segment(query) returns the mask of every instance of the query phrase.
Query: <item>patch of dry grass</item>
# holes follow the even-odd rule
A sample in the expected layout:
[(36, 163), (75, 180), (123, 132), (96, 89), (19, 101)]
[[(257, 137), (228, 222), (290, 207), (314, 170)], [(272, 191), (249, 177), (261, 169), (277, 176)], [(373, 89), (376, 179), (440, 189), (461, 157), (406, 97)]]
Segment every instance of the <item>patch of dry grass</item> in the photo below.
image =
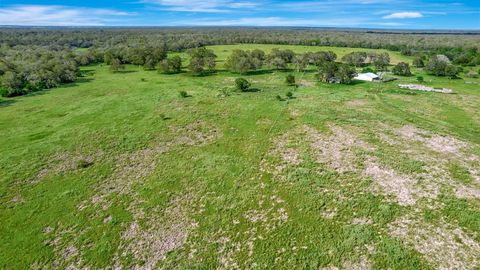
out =
[(174, 135), (173, 140), (169, 141), (156, 141), (151, 147), (128, 153), (121, 154), (116, 160), (114, 170), (111, 176), (105, 181), (97, 187), (97, 194), (93, 196), (89, 202), (84, 202), (78, 206), (81, 210), (90, 204), (97, 205), (101, 205), (103, 209), (109, 208), (110, 204), (107, 197), (113, 193), (122, 194), (129, 194), (133, 185), (144, 180), (147, 177), (152, 174), (156, 167), (156, 163), (158, 156), (169, 151), (174, 147), (179, 146), (187, 146), (191, 147), (204, 145), (214, 142), (220, 135), (219, 130), (213, 126), (201, 121), (197, 121), (182, 127), (176, 126), (169, 128)]
[(163, 209), (154, 209), (142, 218), (138, 218), (133, 221), (128, 228), (122, 235), (123, 243), (119, 249), (121, 252), (120, 256), (132, 256), (138, 262), (142, 262), (142, 264), (137, 264), (134, 269), (153, 269), (159, 261), (164, 260), (167, 253), (183, 246), (188, 236), (189, 232), (198, 226), (196, 222), (188, 215), (194, 202), (192, 195), (188, 194), (173, 199), (167, 208)]
[(382, 193), (394, 196), (400, 205), (414, 205), (419, 198), (435, 198), (439, 192), (437, 186), (431, 186), (427, 189), (421, 187), (416, 179), (412, 176), (400, 175), (393, 170), (379, 165), (375, 160), (371, 159), (365, 162), (364, 175), (372, 178), (376, 187), (378, 187)]
[(448, 223), (444, 222), (434, 225), (422, 220), (418, 213), (414, 216), (412, 215), (404, 216), (389, 225), (389, 231), (391, 235), (399, 238), (424, 256), (427, 261), (439, 269), (477, 269), (480, 265), (480, 244), (460, 228)]
[(317, 162), (324, 164), (341, 173), (357, 171), (357, 156), (354, 151), (361, 149), (366, 150), (371, 150), (371, 146), (366, 143), (357, 137), (355, 132), (350, 131), (346, 128), (338, 126), (330, 126), (331, 134), (327, 135), (319, 132), (317, 130), (304, 125), (303, 129), (306, 136), (306, 140), (310, 143), (313, 153), (313, 155)]
[(70, 153), (66, 152), (62, 153), (58, 153), (49, 158), (47, 163), (37, 174), (31, 182), (36, 183), (40, 182), (43, 178), (49, 175), (57, 175), (74, 171), (78, 170), (91, 165), (102, 158), (104, 153), (100, 151), (92, 154), (88, 154), (77, 151), (78, 152)]
[[(387, 130), (393, 130), (395, 135), (388, 134), (384, 132), (378, 134), (380, 139), (390, 145), (397, 147), (401, 153), (407, 154), (417, 159), (425, 162), (425, 173), (416, 176), (424, 179), (424, 183), (430, 186), (436, 186), (435, 190), (443, 187), (447, 187), (452, 190), (458, 198), (476, 199), (480, 198), (480, 174), (477, 168), (480, 167), (479, 157), (471, 153), (472, 146), (465, 142), (449, 136), (443, 136), (408, 125), (397, 129), (393, 128), (383, 127)], [(459, 163), (468, 170), (473, 179), (472, 183), (461, 183), (451, 178), (448, 167), (451, 162)]]

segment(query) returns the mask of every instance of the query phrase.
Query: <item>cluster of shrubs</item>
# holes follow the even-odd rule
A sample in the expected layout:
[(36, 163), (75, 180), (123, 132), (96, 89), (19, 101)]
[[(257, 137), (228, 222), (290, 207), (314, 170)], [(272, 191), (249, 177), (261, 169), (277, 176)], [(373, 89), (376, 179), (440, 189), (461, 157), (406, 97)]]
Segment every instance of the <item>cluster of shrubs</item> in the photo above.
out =
[(190, 68), (191, 73), (195, 75), (199, 75), (204, 74), (205, 71), (212, 72), (215, 70), (216, 62), (217, 57), (212, 50), (206, 49), (204, 46), (199, 48), (191, 49), (187, 51), (187, 52), (190, 57), (189, 70)]
[(352, 52), (347, 54), (342, 57), (342, 61), (346, 63), (351, 66), (362, 67), (368, 64), (372, 65), (379, 71), (384, 71), (390, 63), (390, 57), (388, 53), (376, 53), (356, 52)]
[(182, 64), (182, 60), (180, 56), (173, 56), (173, 57), (162, 60), (158, 65), (158, 70), (160, 73), (169, 74), (177, 73), (181, 72)]
[(431, 57), (429, 61), (425, 67), (425, 70), (430, 74), (437, 76), (447, 76), (451, 78), (456, 78), (458, 74), (461, 70), (450, 62), (449, 58), (443, 55), (437, 55), (432, 57)]
[[(390, 58), (389, 54), (385, 52), (379, 53), (371, 53), (355, 51), (345, 55), (342, 58), (343, 63), (336, 63), (337, 55), (330, 51), (310, 52), (302, 54), (296, 54), (290, 50), (273, 49), (271, 53), (267, 55), (259, 49), (252, 51), (235, 50), (229, 57), (226, 62), (225, 67), (232, 72), (243, 74), (260, 69), (266, 64), (275, 69), (280, 70), (286, 70), (289, 64), (293, 64), (295, 68), (298, 72), (304, 71), (309, 65), (315, 65), (318, 70), (317, 78), (322, 82), (347, 84), (351, 83), (358, 67), (364, 67), (362, 72), (386, 71), (390, 63)], [(435, 55), (425, 64), (426, 56), (416, 57), (413, 62), (414, 67), (422, 67), (430, 74), (438, 76), (447, 76), (454, 79), (462, 69), (451, 64), (447, 57), (442, 55)], [(400, 62), (392, 68), (392, 74), (400, 76), (411, 76), (412, 74), (409, 63), (404, 62)], [(371, 65), (375, 70), (370, 67)]]
[(261, 69), (264, 63), (265, 59), (265, 53), (261, 50), (255, 49), (257, 50), (250, 51), (238, 50), (234, 50), (230, 56), (227, 59), (225, 63), (225, 67), (231, 71), (236, 73), (245, 74), (249, 72)]
[(410, 70), (410, 68), (409, 64), (404, 62), (400, 62), (395, 66), (393, 67), (392, 72), (394, 74), (400, 76), (411, 76), (412, 74)]
[[(319, 71), (318, 78), (325, 82), (350, 83), (355, 75), (355, 69), (349, 65), (335, 62), (337, 55), (330, 51), (309, 52), (302, 54), (296, 54), (291, 50), (274, 49), (267, 55), (259, 49), (252, 51), (235, 50), (228, 58), (224, 66), (232, 72), (243, 74), (261, 69), (265, 63), (272, 68), (278, 70), (287, 70), (289, 64), (293, 64), (296, 70), (300, 72), (305, 70), (310, 65), (315, 65)], [(287, 75), (287, 84), (291, 85), (295, 85), (294, 77)]]
[(145, 70), (154, 70), (159, 63), (166, 58), (167, 54), (167, 49), (163, 46), (150, 46), (139, 44), (135, 44), (137, 45), (127, 46), (119, 45), (108, 49), (104, 51), (104, 55), (103, 59), (106, 64), (110, 65), (110, 69), (114, 72), (124, 69), (124, 64), (130, 64), (139, 66), (143, 66)]

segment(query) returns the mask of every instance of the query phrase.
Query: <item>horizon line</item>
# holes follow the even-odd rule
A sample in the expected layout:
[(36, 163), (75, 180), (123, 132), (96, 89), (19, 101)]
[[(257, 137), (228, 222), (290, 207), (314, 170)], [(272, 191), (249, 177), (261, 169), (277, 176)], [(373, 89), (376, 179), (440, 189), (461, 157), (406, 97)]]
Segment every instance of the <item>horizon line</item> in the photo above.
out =
[(264, 26), (242, 25), (200, 25), (202, 26), (194, 25), (124, 25), (84, 25), (86, 26), (78, 25), (0, 25), (0, 29), (3, 28), (80, 28), (84, 29), (105, 28), (266, 28), (275, 28), (306, 29), (321, 29), (344, 30), (370, 30), (393, 31), (408, 31), (419, 32), (423, 31), (438, 32), (444, 31), (449, 32), (474, 32), (480, 34), (480, 28), (454, 29), (444, 29), (414, 28), (392, 28), (370, 27), (346, 27), (324, 26)]

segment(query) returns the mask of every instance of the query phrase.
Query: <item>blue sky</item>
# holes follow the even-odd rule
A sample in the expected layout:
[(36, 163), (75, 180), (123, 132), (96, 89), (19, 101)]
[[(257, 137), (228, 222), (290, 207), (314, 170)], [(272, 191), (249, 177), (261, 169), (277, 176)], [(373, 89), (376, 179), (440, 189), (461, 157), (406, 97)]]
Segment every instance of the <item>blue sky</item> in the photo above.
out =
[(414, 29), (480, 29), (480, 0), (457, 1), (429, 0), (324, 0), (319, 1), (303, 0), (255, 0), (245, 0), (239, 1), (225, 0), (81, 0), (48, 1), (44, 0), (0, 0), (0, 25), (85, 26), (224, 26), (301, 26), (381, 28)]

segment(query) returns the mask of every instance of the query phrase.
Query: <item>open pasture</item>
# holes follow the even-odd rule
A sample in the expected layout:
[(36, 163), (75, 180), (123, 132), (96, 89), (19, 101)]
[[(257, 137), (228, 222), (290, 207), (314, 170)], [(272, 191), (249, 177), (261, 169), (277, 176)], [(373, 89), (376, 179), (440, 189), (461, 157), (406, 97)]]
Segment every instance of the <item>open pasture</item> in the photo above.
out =
[[(112, 74), (104, 64), (82, 67), (83, 77), (71, 84), (26, 96), (0, 100), (0, 267), (13, 269), (36, 268), (130, 268), (149, 269), (156, 266), (165, 269), (384, 269), (477, 269), (480, 265), (480, 80), (468, 78), (451, 80), (424, 74), (422, 70), (412, 69), (414, 74), (424, 76), (424, 85), (453, 89), (454, 95), (398, 89), (397, 84), (417, 83), (414, 76), (387, 83), (356, 82), (351, 85), (317, 83), (313, 66), (305, 72), (263, 70), (244, 76), (258, 92), (241, 93), (234, 90), (234, 80), (241, 76), (223, 70), (223, 62), (233, 49), (291, 49), (297, 52), (332, 50), (340, 57), (349, 51), (373, 51), (364, 49), (270, 45), (210, 46), (218, 56), (218, 71), (213, 75), (196, 77), (186, 73), (166, 75), (129, 65), (124, 71)], [(389, 52), (393, 63), (414, 60), (394, 52)], [(299, 88), (285, 85), (286, 74), (295, 74)], [(181, 98), (178, 91), (186, 91), (190, 97)], [(291, 90), (293, 98), (284, 97)]]

